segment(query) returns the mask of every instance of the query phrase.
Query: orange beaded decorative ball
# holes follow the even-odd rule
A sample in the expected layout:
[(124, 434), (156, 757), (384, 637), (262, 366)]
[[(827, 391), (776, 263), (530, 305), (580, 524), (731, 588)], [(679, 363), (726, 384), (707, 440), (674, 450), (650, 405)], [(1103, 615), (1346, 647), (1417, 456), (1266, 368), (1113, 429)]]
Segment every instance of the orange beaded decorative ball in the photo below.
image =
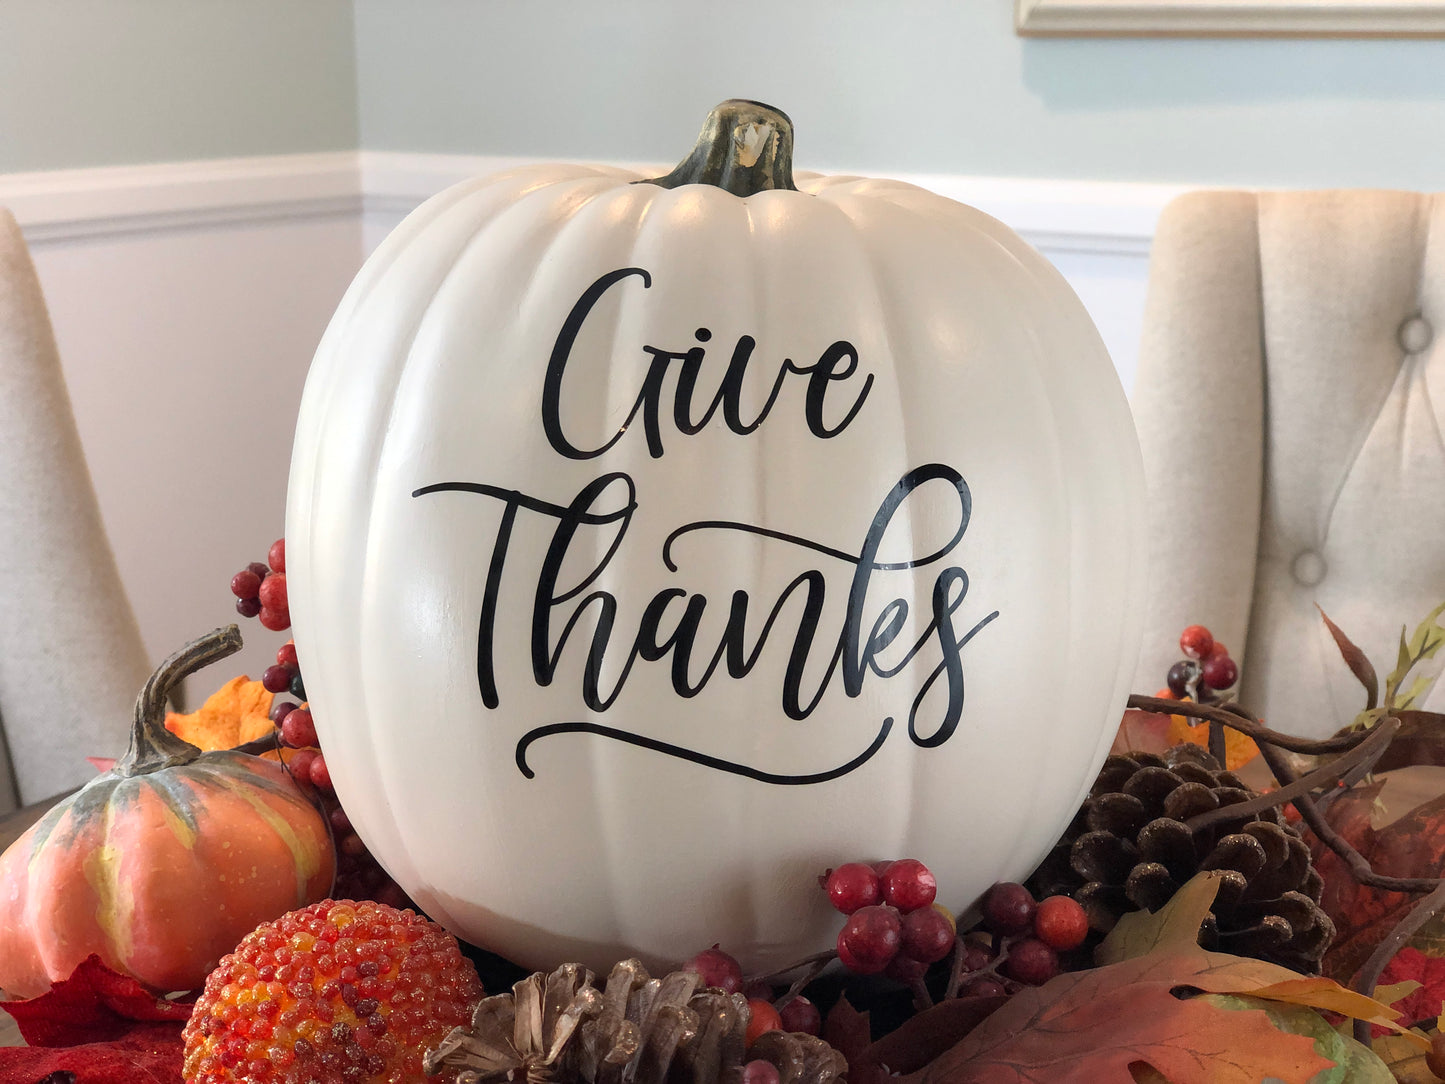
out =
[(422, 1070), (422, 1055), (455, 1027), (467, 1022), (483, 991), (474, 966), (461, 955), (457, 941), (441, 927), (412, 912), (377, 903), (326, 900), (257, 927), (212, 972), (184, 1030), (186, 1084), (417, 1084), (430, 1080)]

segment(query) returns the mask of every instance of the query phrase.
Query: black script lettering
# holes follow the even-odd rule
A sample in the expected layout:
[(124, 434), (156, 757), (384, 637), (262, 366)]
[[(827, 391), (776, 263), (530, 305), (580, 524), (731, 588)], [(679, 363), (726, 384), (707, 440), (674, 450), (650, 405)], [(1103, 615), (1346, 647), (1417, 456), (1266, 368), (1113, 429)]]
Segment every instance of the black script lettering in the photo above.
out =
[[(646, 604), (610, 691), (601, 681), (619, 614), (618, 598), (604, 589), (585, 593), (599, 578), (622, 546), (638, 504), (635, 484), (620, 471), (597, 477), (566, 506), (498, 487), (472, 483), (441, 483), (416, 490), (414, 496), (449, 491), (473, 492), (502, 502), (502, 516), (491, 554), (478, 631), (477, 674), (484, 705), (495, 709), (499, 701), (493, 658), (500, 585), (517, 514), (520, 509), (557, 521), (540, 566), (533, 596), (530, 645), (534, 682), (544, 688), (552, 683), (572, 632), (589, 613), (596, 615), (582, 673), (581, 699), (593, 712), (606, 712), (620, 695), (636, 662), (658, 663), (671, 655), (671, 685), (680, 698), (697, 696), (722, 665), (735, 681), (750, 675), (783, 612), (797, 598), (801, 604), (780, 692), (781, 706), (790, 720), (803, 721), (817, 708), (834, 674), (841, 671), (845, 696), (859, 698), (871, 673), (878, 681), (895, 677), (933, 643), (938, 661), (918, 688), (909, 713), (909, 736), (915, 744), (929, 749), (947, 742), (960, 724), (966, 695), (961, 651), (999, 613), (995, 611), (962, 632), (954, 620), (969, 590), (968, 573), (953, 563), (941, 568), (934, 579), (928, 625), (890, 663), (883, 660), (908, 625), (909, 603), (900, 597), (869, 607), (869, 587), (890, 575), (944, 562), (965, 536), (972, 514), (971, 492), (960, 473), (935, 462), (908, 471), (882, 500), (856, 553), (836, 549), (815, 540), (733, 521), (702, 521), (677, 527), (663, 544), (661, 558), (669, 572), (679, 572), (672, 550), (680, 538), (699, 531), (740, 531), (780, 541), (853, 566), (842, 623), (822, 674), (810, 695), (802, 689), (805, 669), (819, 640), (828, 579), (819, 568), (803, 570), (778, 594), (752, 639), (748, 636), (749, 591), (733, 591), (724, 631), (697, 676), (692, 660), (709, 598), (673, 585), (656, 592)], [(518, 766), (530, 778), (524, 752), (539, 737), (567, 733), (586, 733), (619, 740), (708, 766), (775, 783), (819, 782), (857, 768), (879, 748), (893, 722), (887, 718), (870, 748), (844, 765), (819, 773), (780, 775), (591, 722), (552, 723), (529, 731), (517, 745)], [(931, 552), (888, 562), (879, 556), (894, 521), (929, 482), (943, 483), (956, 502), (951, 517), (930, 506), (929, 519), (953, 524), (950, 538)], [(946, 694), (942, 717), (926, 728), (918, 719), (925, 700), (941, 679)], [(572, 552), (597, 555), (571, 586), (558, 582)], [(578, 542), (582, 527), (613, 529), (610, 543)], [(559, 607), (576, 601), (554, 639), (553, 618)]]
[[(567, 437), (561, 422), (561, 401), (564, 379), (578, 337), (591, 311), (609, 289), (631, 277), (641, 278), (644, 290), (652, 286), (652, 277), (645, 269), (633, 267), (615, 270), (601, 276), (583, 292), (562, 324), (548, 361), (542, 396), (542, 428), (550, 445), (559, 454), (578, 461), (594, 458), (614, 447), (640, 415), (650, 457), (659, 458), (664, 454), (662, 423), (665, 382), (670, 368), (678, 369), (671, 417), (676, 430), (690, 436), (702, 430), (720, 410), (727, 429), (741, 436), (756, 431), (770, 413), (789, 374), (808, 377), (803, 414), (810, 433), (823, 440), (837, 435), (856, 418), (873, 385), (874, 375), (868, 373), (858, 393), (838, 423), (830, 426), (824, 418), (825, 401), (831, 386), (851, 379), (860, 367), (857, 349), (843, 339), (829, 345), (814, 363), (801, 365), (786, 357), (778, 367), (765, 402), (751, 421), (742, 417), (742, 394), (757, 341), (750, 335), (740, 335), (717, 391), (699, 418), (693, 406), (706, 352), (700, 345), (679, 352), (645, 344), (641, 351), (650, 358), (637, 397), (623, 423), (605, 443), (593, 449), (580, 448)], [(711, 340), (711, 329), (699, 328), (694, 337), (703, 344)]]

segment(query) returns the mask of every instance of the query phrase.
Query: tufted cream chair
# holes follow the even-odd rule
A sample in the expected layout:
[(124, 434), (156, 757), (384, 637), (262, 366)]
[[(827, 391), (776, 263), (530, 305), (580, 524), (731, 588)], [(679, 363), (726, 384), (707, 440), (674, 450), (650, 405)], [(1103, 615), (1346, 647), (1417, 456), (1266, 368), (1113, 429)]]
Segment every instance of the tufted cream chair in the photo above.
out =
[[(127, 747), (131, 708), (149, 669), (140, 635), (110, 550), (76, 428), (40, 286), (24, 241), (13, 217), (0, 208), (0, 738), (0, 813), (68, 790), (95, 776), (86, 755), (119, 756)], [(144, 419), (127, 419), (125, 424), (146, 424)]]
[[(1314, 607), (1317, 602), (1373, 661), (1381, 679), (1394, 667), (1401, 625), (1415, 626), (1445, 593), (1445, 197), (1380, 190), (1284, 193), (1202, 192), (1176, 199), (1161, 216), (1153, 250), (1145, 324), (1133, 401), (1150, 489), (1151, 584), (1148, 623), (1136, 688), (1149, 693), (1162, 686), (1184, 625), (1206, 623), (1241, 664), (1240, 701), (1280, 729), (1315, 735), (1333, 732), (1363, 707), (1363, 691), (1345, 668)], [(1445, 680), (1423, 706), (1445, 711)]]

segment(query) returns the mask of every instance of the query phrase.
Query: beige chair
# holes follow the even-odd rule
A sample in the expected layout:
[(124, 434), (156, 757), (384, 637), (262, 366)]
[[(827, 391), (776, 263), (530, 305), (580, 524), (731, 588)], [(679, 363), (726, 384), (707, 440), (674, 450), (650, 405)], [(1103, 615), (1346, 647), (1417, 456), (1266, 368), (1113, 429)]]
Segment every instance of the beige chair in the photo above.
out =
[[(1401, 625), (1414, 626), (1445, 594), (1445, 197), (1388, 191), (1208, 192), (1186, 195), (1165, 209), (1155, 238), (1140, 361), (1133, 400), (1150, 489), (1151, 586), (1146, 638), (1135, 688), (1149, 693), (1162, 686), (1184, 625), (1205, 623), (1225, 642), (1241, 665), (1240, 701), (1280, 729), (1319, 736), (1343, 726), (1363, 705), (1363, 692), (1345, 668), (1316, 611), (1316, 603), (1371, 657), (1382, 678), (1394, 666)], [(1445, 707), (1445, 681), (1425, 704)]]
[[(74, 787), (95, 776), (86, 755), (117, 756), (126, 750), (133, 699), (151, 669), (105, 533), (73, 417), (39, 281), (19, 229), (10, 214), (0, 209), (0, 729), (0, 813)], [(144, 424), (142, 419), (123, 419), (117, 424)]]

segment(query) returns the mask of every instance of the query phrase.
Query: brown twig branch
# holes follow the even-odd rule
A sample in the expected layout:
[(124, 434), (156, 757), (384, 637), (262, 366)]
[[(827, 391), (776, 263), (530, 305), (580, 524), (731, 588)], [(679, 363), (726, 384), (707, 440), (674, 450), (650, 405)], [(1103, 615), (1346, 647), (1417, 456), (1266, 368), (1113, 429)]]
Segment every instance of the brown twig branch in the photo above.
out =
[(229, 751), (253, 755), (257, 755), (276, 750), (280, 747), (279, 730), (234, 747)]
[(785, 976), (803, 968), (817, 968), (814, 975), (838, 956), (836, 950), (823, 950), (768, 973), (745, 978), (744, 986), (757, 982), (771, 984), (780, 980)]
[(1348, 750), (1364, 741), (1373, 730), (1357, 731), (1327, 739), (1308, 739), (1271, 730), (1232, 703), (1219, 706), (1207, 705), (1134, 694), (1129, 697), (1127, 707), (1159, 714), (1177, 714), (1204, 720), (1217, 721), (1247, 735), (1259, 744), (1266, 743), (1297, 753), (1310, 754), (1327, 754)]
[[(1216, 707), (1136, 695), (1129, 697), (1128, 707), (1153, 712), (1179, 714), (1210, 721), (1211, 752), (1219, 743), (1215, 728), (1229, 726), (1253, 739), (1280, 786), (1268, 795), (1199, 815), (1185, 824), (1193, 831), (1290, 800), (1314, 835), (1343, 861), (1358, 884), (1383, 890), (1417, 894), (1426, 893), (1373, 951), (1355, 978), (1354, 989), (1371, 997), (1387, 964), (1430, 918), (1445, 910), (1445, 879), (1392, 877), (1375, 872), (1371, 864), (1326, 821), (1321, 808), (1341, 790), (1336, 784), (1351, 785), (1366, 775), (1387, 749), (1402, 725), (1396, 716), (1385, 714), (1371, 727), (1322, 740), (1303, 739), (1269, 730), (1258, 719), (1233, 702)], [(1298, 778), (1280, 750), (1316, 755), (1338, 753), (1334, 760)], [(1354, 1038), (1368, 1047), (1370, 1043), (1370, 1023), (1356, 1020), (1353, 1026)], [(1318, 805), (1311, 793), (1322, 786), (1332, 788)]]
[[(1413, 893), (1431, 892), (1442, 881), (1438, 878), (1404, 878), (1388, 876), (1376, 873), (1365, 858), (1330, 826), (1311, 799), (1305, 794), (1293, 800), (1295, 805), (1305, 822), (1319, 839), (1345, 862), (1356, 881), (1362, 885), (1394, 891)], [(1294, 774), (1277, 750), (1266, 744), (1261, 744), (1261, 753), (1276, 777), (1285, 785), (1295, 782)]]
[(1196, 833), (1219, 823), (1254, 814), (1300, 798), (1308, 798), (1313, 791), (1321, 787), (1334, 785), (1360, 766), (1367, 770), (1383, 753), (1399, 727), (1398, 720), (1391, 718), (1371, 730), (1367, 739), (1323, 766), (1291, 783), (1247, 801), (1225, 806), (1199, 814), (1184, 822), (1186, 827)]

